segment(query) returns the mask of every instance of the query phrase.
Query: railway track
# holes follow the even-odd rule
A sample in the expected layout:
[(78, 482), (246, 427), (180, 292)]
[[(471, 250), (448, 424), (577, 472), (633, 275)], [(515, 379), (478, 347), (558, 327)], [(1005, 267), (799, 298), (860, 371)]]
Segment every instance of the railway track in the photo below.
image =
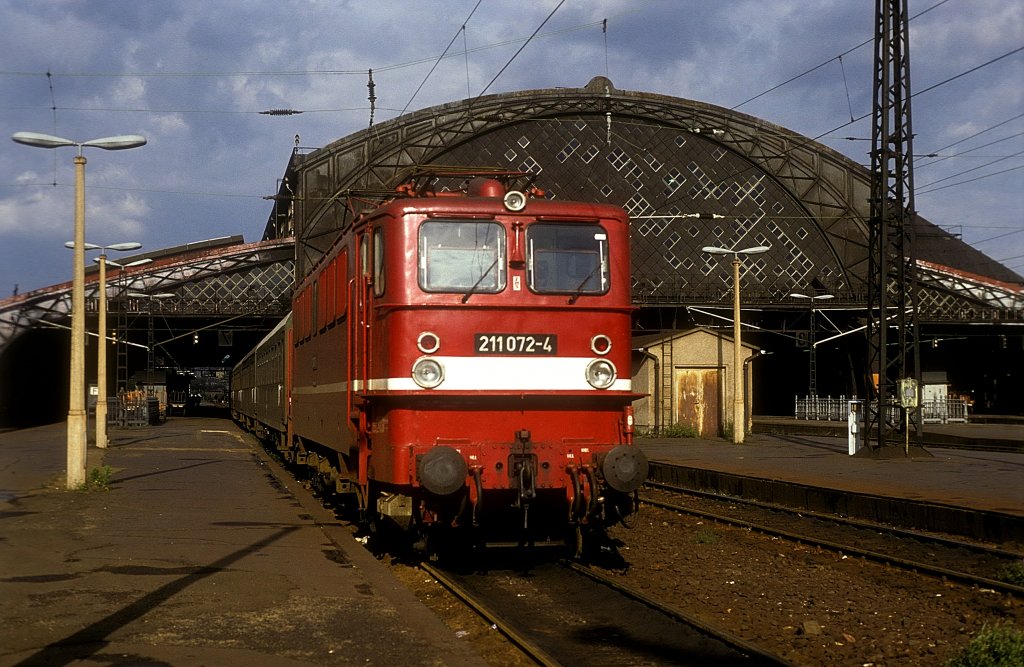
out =
[(627, 587), (610, 574), (573, 564), (546, 562), (527, 570), (492, 570), (485, 573), (457, 573), (424, 563), (421, 568), (503, 633), (537, 664), (548, 666), (653, 665), (663, 664), (788, 665), (786, 660)]
[(641, 495), (641, 501), (646, 504), (752, 530), (800, 543), (812, 545), (848, 555), (853, 555), (968, 585), (1024, 597), (1024, 587), (1004, 580), (1006, 573), (1024, 565), (1024, 553), (1002, 549), (943, 536), (896, 528), (870, 522), (796, 510), (761, 502), (709, 494), (658, 483), (647, 483)]

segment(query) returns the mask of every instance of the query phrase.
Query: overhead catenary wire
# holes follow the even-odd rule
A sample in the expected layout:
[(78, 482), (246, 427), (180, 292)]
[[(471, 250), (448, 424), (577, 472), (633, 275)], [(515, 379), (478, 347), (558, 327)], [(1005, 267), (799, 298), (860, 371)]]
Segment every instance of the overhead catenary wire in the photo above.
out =
[[(256, 75), (275, 76), (296, 76), (354, 74), (365, 75), (366, 70), (325, 70), (206, 72), (145, 72), (123, 73), (59, 73), (47, 72), (47, 76), (102, 76), (179, 77), (196, 76), (200, 77), (217, 76), (252, 76)], [(233, 110), (165, 109), (77, 107), (63, 107), (64, 110), (87, 111), (123, 111), (159, 113), (227, 113), (231, 114), (264, 113), (260, 111)], [(542, 33), (538, 32), (552, 15), (528, 38), (519, 38), (485, 45), (472, 50), (474, 52), (523, 41), (523, 48), (531, 40), (542, 37), (551, 37), (567, 32), (599, 25), (606, 31), (607, 19), (575, 25), (569, 28)], [(868, 40), (828, 60), (762, 92), (755, 96), (731, 108), (735, 109), (804, 76), (837, 59), (871, 42)], [(992, 60), (981, 64), (915, 93), (917, 95), (942, 85), (1015, 53), (1022, 49), (1016, 49)], [(442, 53), (439, 57), (409, 61), (392, 65), (381, 66), (373, 68), (380, 72), (407, 67), (433, 61), (435, 65), (448, 55)], [(333, 109), (327, 108), (303, 110), (303, 113), (317, 113), (359, 111), (364, 111), (366, 107), (347, 107)], [(911, 20), (918, 18), (944, 4), (950, 0), (943, 0), (914, 15)], [(865, 114), (839, 126), (842, 127), (865, 118), (871, 114)], [(0, 71), (1, 74), (35, 75), (31, 72), (9, 72)], [(816, 140), (824, 137), (840, 128), (837, 128), (817, 136)], [(410, 104), (407, 104), (399, 113), (404, 113)], [(466, 23), (476, 10), (475, 6), (466, 21)], [(561, 1), (552, 14), (565, 2)], [(399, 111), (389, 107), (388, 111)]]
[(940, 148), (930, 151), (930, 153), (940, 153), (945, 150), (953, 147), (977, 137), (985, 133), (998, 128), (1009, 123), (1024, 117), (1024, 112), (1023, 112), (989, 127), (988, 127)]
[[(735, 110), (742, 106), (754, 101), (822, 68), (836, 60), (842, 64), (841, 60), (843, 56), (848, 55), (872, 43), (874, 38), (872, 37), (823, 62), (785, 80), (750, 98), (731, 107), (730, 110)], [(951, 0), (941, 0), (935, 4), (910, 17), (907, 21), (912, 21), (945, 4)]]
[[(46, 74), (49, 93), (51, 103), (52, 123), (53, 134), (57, 135), (58, 128), (57, 123), (57, 108), (55, 100), (55, 95), (52, 76), (49, 69)], [(57, 155), (55, 151), (52, 156), (53, 162), (53, 180), (52, 184), (55, 188), (57, 184)]]
[[(455, 34), (442, 52), (437, 58), (431, 68), (401, 111), (400, 115), (404, 114), (440, 63), (446, 56), (460, 34), (465, 38), (467, 25), (481, 4), (483, 0), (478, 0), (467, 17), (462, 23), (460, 28)], [(468, 55), (468, 48), (465, 48), (465, 40), (464, 43), (464, 51), (466, 58), (467, 80), (467, 96), (469, 96), (469, 78)]]
[(466, 95), (467, 99), (471, 97), (471, 85), (469, 59), (468, 38), (466, 29), (464, 24), (461, 30), (463, 38), (463, 49), (466, 78)]
[(838, 60), (840, 65), (844, 87), (846, 95), (849, 113), (852, 122), (854, 118), (854, 115), (849, 87), (843, 63), (842, 56), (838, 56)]
[(954, 187), (1000, 175), (1022, 169), (1024, 165), (1020, 165), (1018, 166), (1009, 168), (974, 178), (938, 187), (928, 189), (923, 191), (919, 191), (918, 194), (926, 194)]
[[(365, 76), (366, 69), (323, 69), (283, 70), (254, 70), (194, 71), (162, 72), (154, 71), (116, 72), (107, 71), (95, 72), (50, 72), (54, 77), (85, 78), (176, 78), (271, 77), (344, 76)], [(536, 32), (528, 37), (517, 37), (482, 45), (468, 50), (471, 54), (538, 39), (547, 39), (601, 25), (602, 21), (591, 21), (541, 33)], [(437, 56), (431, 56), (392, 64), (373, 67), (378, 73), (395, 71), (433, 62)], [(24, 70), (0, 70), (0, 76), (41, 76), (45, 72)], [(444, 56), (448, 58), (462, 54)]]
[(518, 56), (534, 38), (559, 9), (564, 4), (565, 0), (561, 0), (558, 4), (541, 23), (530, 36), (521, 46), (502, 68), (498, 72), (494, 77), (481, 91), (476, 98), (483, 96)]
[[(953, 158), (964, 156), (974, 152), (1015, 138), (1024, 135), (1024, 131), (1016, 133), (960, 152), (947, 155), (928, 154), (928, 156), (933, 156), (937, 158), (922, 165), (915, 166), (918, 170), (924, 166), (930, 166), (942, 161)], [(1005, 156), (988, 156), (983, 155), (974, 157), (1007, 157)]]
[[(943, 81), (930, 86), (925, 89), (911, 94), (911, 98), (934, 90), (942, 85), (958, 79), (967, 74), (976, 72), (1024, 49), (1022, 46), (973, 67), (966, 71), (948, 78)], [(817, 135), (795, 143), (781, 153), (788, 154), (810, 145), (826, 136), (871, 116), (871, 113), (866, 113)], [(734, 178), (756, 169), (761, 169), (761, 165), (753, 162), (750, 166), (727, 175), (724, 178)], [(922, 192), (917, 190), (914, 194), (926, 194), (942, 188), (935, 188)], [(681, 200), (682, 194), (679, 198), (667, 200), (665, 204), (670, 204)], [(798, 139), (798, 135), (794, 135), (793, 139)]]
[[(452, 57), (458, 55), (456, 52), (461, 49), (458, 45), (453, 45), (449, 53), (445, 56), (446, 60), (445, 66), (437, 65), (438, 69), (430, 79), (426, 82), (424, 90), (419, 93), (419, 96), (412, 100), (410, 105), (406, 105), (402, 110), (415, 109), (417, 104), (421, 107), (426, 106), (427, 93), (432, 92), (431, 88), (437, 87), (442, 73), (448, 73), (445, 69), (453, 69), (451, 73), (457, 75), (462, 63)], [(986, 116), (981, 113), (981, 108), (975, 118), (974, 113), (964, 118), (950, 120), (959, 120), (963, 123), (956, 129), (960, 129), (960, 135), (942, 135), (929, 133), (929, 138), (936, 138), (945, 139), (945, 141), (927, 141), (932, 146), (941, 143), (947, 143), (962, 136), (963, 132), (970, 132), (979, 127), (979, 122), (984, 122)], [(127, 103), (132, 106), (146, 106), (146, 100), (151, 99), (157, 103), (153, 106), (173, 107), (182, 104), (186, 106), (192, 104), (193, 101), (199, 102), (199, 106), (204, 106), (215, 107), (219, 105), (216, 100), (208, 100), (204, 102), (202, 97), (189, 98), (185, 97), (179, 98), (180, 101), (176, 102), (168, 99), (163, 103), (156, 101), (160, 98), (146, 96), (148, 98), (135, 98), (138, 100), (134, 104), (131, 102)], [(217, 188), (197, 188), (208, 191), (200, 193), (204, 197), (217, 196), (221, 195), (231, 197), (245, 197), (244, 192), (252, 189), (243, 185), (241, 187)], [(840, 72), (835, 69), (825, 70), (830, 76), (829, 84), (833, 86), (835, 101), (833, 120), (838, 121), (838, 116), (847, 116), (847, 114), (843, 114), (841, 108), (841, 101), (839, 97), (841, 94), (838, 89), (839, 82), (836, 76)], [(425, 73), (427, 69), (438, 62), (439, 59), (425, 65), (420, 65), (414, 70), (403, 70), (399, 74), (404, 77), (408, 77), (406, 80), (406, 94), (409, 94), (408, 88), (418, 83), (417, 78)], [(851, 66), (851, 72), (845, 74), (850, 75), (852, 72), (854, 84), (850, 84), (855, 87), (855, 96), (859, 96), (859, 92), (856, 91), (856, 87), (860, 82), (858, 79), (862, 78), (859, 72), (852, 68), (857, 66), (857, 55), (863, 56), (866, 51), (852, 56), (848, 56), (843, 59), (845, 66)], [(358, 112), (358, 116), (338, 116), (338, 118), (346, 121), (351, 120), (365, 123), (365, 104), (357, 107), (353, 106), (351, 112)], [(335, 110), (327, 108), (338, 102), (345, 100), (345, 97), (340, 97), (335, 100), (327, 101), (326, 105), (322, 100), (319, 104), (314, 102), (313, 106), (322, 107), (311, 111), (315, 113), (333, 113)], [(68, 95), (68, 87), (69, 83), (66, 79), (61, 81), (54, 81), (54, 83), (61, 91), (62, 103), (73, 102), (75, 99)], [(539, 42), (535, 41), (531, 50), (523, 53), (517, 61), (518, 65), (514, 65), (505, 75), (507, 79), (517, 69), (522, 68), (522, 64), (531, 53), (531, 51), (539, 48)], [(549, 27), (557, 27), (556, 24), (560, 18), (564, 20), (569, 11), (573, 7), (571, 2), (568, 7), (563, 6), (559, 13), (545, 28), (546, 31)], [(83, 98), (82, 101), (88, 100), (92, 102), (103, 99), (106, 103), (100, 106), (114, 106), (121, 101), (122, 98), (104, 98), (100, 96), (90, 96), (92, 97)], [(474, 93), (485, 82), (481, 81), (494, 71), (489, 72), (482, 74), (478, 73), (474, 75), (472, 90)], [(170, 81), (150, 81), (154, 89), (160, 87), (174, 87), (185, 84), (184, 82)], [(945, 175), (951, 167), (963, 165), (961, 163), (946, 163), (941, 170), (935, 170), (928, 172), (928, 176)], [(961, 180), (980, 175), (984, 170), (979, 170), (959, 179), (954, 179), (943, 182), (934, 187), (949, 185), (951, 188), (957, 184), (953, 181)], [(205, 118), (197, 119), (187, 118), (182, 121), (190, 125), (194, 122), (201, 124), (208, 122), (220, 121), (222, 119), (216, 118)], [(250, 112), (230, 110), (220, 111), (213, 110), (203, 111), (197, 111), (187, 110), (186, 113), (229, 113), (233, 114), (240, 113), (255, 113)], [(325, 77), (309, 82), (311, 84), (329, 84), (334, 81), (349, 83), (349, 80), (332, 79)], [(180, 195), (187, 196), (191, 193), (187, 191), (195, 189), (195, 184), (179, 188), (176, 188), (177, 192), (172, 195), (176, 197)], [(60, 115), (61, 124), (69, 131), (68, 121), (73, 116), (61, 110)], [(390, 111), (381, 111), (386, 107), (383, 105), (378, 106), (378, 116), (382, 122), (385, 120), (386, 116), (394, 113), (397, 109)], [(308, 145), (316, 145), (310, 142), (310, 140), (317, 136), (315, 132), (301, 127), (303, 137), (310, 137), (307, 140)], [(38, 180), (50, 180), (47, 167), (50, 165), (44, 163), (40, 165), (41, 178)], [(72, 83), (79, 85), (107, 85), (107, 81), (77, 81)], [(512, 35), (518, 34), (525, 35), (525, 30), (529, 28), (529, 24), (520, 23), (518, 30), (513, 29)], [(942, 68), (937, 75), (928, 77), (933, 81), (938, 78), (942, 78), (951, 73), (948, 69)], [(561, 43), (562, 40), (550, 40), (542, 46), (545, 52), (554, 47), (555, 43)], [(385, 62), (389, 61), (394, 62), (407, 59), (410, 55), (408, 53), (395, 57), (387, 58)], [(497, 54), (501, 52), (486, 53), (486, 58), (496, 60), (495, 65), (500, 65), (501, 63)], [(147, 120), (144, 116), (136, 118), (127, 115), (123, 116), (130, 122), (139, 122)], [(596, 30), (592, 30), (593, 34), (589, 39), (594, 43), (590, 45), (592, 49), (598, 46)], [(310, 124), (317, 121), (327, 122), (321, 119), (298, 118), (299, 122)], [(798, 86), (792, 86), (788, 89), (783, 89), (781, 97), (788, 97), (788, 94), (794, 92)], [(390, 82), (383, 80), (387, 78), (382, 75), (381, 86), (381, 92), (390, 89), (390, 86), (385, 86)], [(469, 28), (474, 29), (474, 41), (478, 44), (478, 33), (476, 29), (477, 23), (470, 23)], [(349, 105), (353, 102), (358, 104), (360, 95), (356, 94), (348, 97)], [(468, 96), (470, 92), (469, 81), (468, 68), (467, 66), (466, 87), (462, 89)], [(35, 87), (39, 93), (43, 93), (41, 78), (36, 80)], [(242, 105), (246, 105), (246, 100), (252, 98), (240, 96), (235, 102)], [(1007, 61), (1003, 61), (1005, 65), (999, 67), (999, 72), (1005, 72), (1007, 67), (1011, 67), (1012, 64)], [(427, 52), (434, 56), (437, 55), (436, 47), (440, 44), (434, 44)], [(457, 85), (457, 80), (453, 82), (452, 90), (454, 94), (460, 97)], [(481, 59), (474, 56), (468, 55), (470, 49), (462, 49), (466, 55), (466, 59), (472, 58), (476, 61)], [(332, 63), (328, 61), (327, 65), (336, 64), (347, 65), (349, 66), (356, 65), (356, 63), (346, 63), (340, 60), (336, 63)], [(215, 83), (212, 81), (196, 81), (198, 87)], [(591, 64), (600, 67), (599, 55), (593, 52), (592, 56), (596, 56), (595, 61)], [(473, 21), (478, 21), (484, 14), (483, 9), (473, 17)], [(566, 41), (576, 41), (580, 35), (570, 35)], [(933, 198), (928, 201), (935, 201), (935, 195), (941, 196), (945, 196), (937, 192), (933, 195), (924, 195)], [(280, 81), (282, 84), (293, 85), (297, 85), (299, 82)], [(622, 117), (616, 117), (616, 127), (623, 123)], [(235, 193), (219, 193), (215, 191), (222, 190), (235, 190)], [(291, 119), (274, 119), (279, 122), (292, 123)], [(507, 47), (506, 57), (510, 53), (516, 49), (514, 47)], [(781, 152), (781, 148), (785, 148), (785, 145), (781, 145), (778, 150), (768, 150), (772, 153)], [(999, 183), (1009, 182), (1012, 186), (1012, 179), (1001, 179)], [(539, 21), (543, 16), (537, 11), (535, 21)], [(36, 115), (36, 117), (42, 116), (44, 122), (46, 122), (46, 116), (44, 112)], [(245, 123), (251, 122), (248, 119), (242, 118), (236, 122)], [(758, 86), (751, 91), (748, 87), (748, 92), (755, 92), (763, 86), (754, 84)], [(55, 69), (64, 69), (60, 63), (55, 63)], [(771, 131), (772, 127), (769, 123), (765, 123), (765, 129)], [(995, 136), (995, 132), (981, 136), (990, 138)], [(965, 190), (971, 189), (973, 185), (959, 186)], [(81, 117), (85, 121), (91, 119), (88, 115), (83, 114)], [(360, 68), (359, 73), (365, 77), (366, 70)], [(945, 96), (944, 92), (937, 94), (931, 94), (935, 97)], [(394, 102), (403, 103), (401, 97), (397, 99), (392, 98)], [(58, 104), (54, 103), (51, 106), (51, 110), (56, 110)], [(546, 9), (549, 10), (555, 3), (548, 3)], [(41, 102), (43, 95), (37, 94), (37, 100)], [(414, 52), (411, 55), (414, 56), (423, 54), (423, 50), (418, 53)], [(970, 164), (977, 164), (981, 160), (972, 160)], [(464, 13), (472, 6), (472, 2), (469, 6), (465, 6)], [(828, 145), (835, 146), (836, 142), (828, 141)], [(960, 84), (955, 86), (958, 91), (964, 84)], [(51, 155), (55, 158), (59, 155), (54, 151)], [(796, 126), (799, 127), (808, 127), (804, 123)], [(339, 132), (336, 136), (340, 136), (348, 132)], [(968, 143), (966, 144), (960, 144), (960, 146), (969, 146), (973, 144)], [(466, 32), (464, 29), (463, 34), (463, 38), (465, 41)], [(88, 104), (76, 105), (84, 107), (89, 106)], [(617, 40), (617, 56), (619, 48), (618, 39)], [(418, 48), (423, 49), (424, 45), (421, 43)], [(156, 118), (154, 122), (160, 122), (160, 118)], [(771, 146), (772, 142), (766, 142), (767, 146)], [(357, 88), (359, 85), (352, 85), (351, 88)], [(850, 106), (849, 93), (848, 95), (848, 107)], [(219, 67), (216, 65), (208, 65), (208, 67)], [(456, 20), (463, 17), (451, 17)], [(619, 25), (616, 23), (616, 30), (619, 30)], [(762, 81), (771, 81), (771, 79), (762, 79)], [(236, 118), (236, 116), (231, 116), (228, 120)], [(861, 147), (854, 146), (853, 149), (856, 150)], [(508, 31), (502, 36), (509, 36)], [(435, 33), (435, 41), (437, 36), (444, 37)], [(619, 76), (626, 76), (621, 71)], [(814, 124), (813, 121), (809, 126), (813, 128)], [(267, 65), (260, 65), (257, 67), (267, 67)], [(130, 100), (130, 97), (125, 97), (124, 100)], [(949, 8), (949, 12), (953, 12), (953, 8)], [(454, 26), (448, 26), (449, 31)], [(497, 92), (493, 87), (491, 92)], [(1006, 115), (1010, 114), (1005, 114), (999, 117), (1000, 119)], [(97, 167), (102, 166), (97, 161)], [(200, 65), (200, 67), (207, 67), (207, 65)], [(307, 82), (303, 81), (303, 88)], [(637, 90), (644, 90), (644, 88), (637, 88)], [(764, 118), (771, 119), (771, 115)], [(953, 190), (949, 190), (949, 194), (952, 194)], [(448, 34), (451, 37), (453, 30)], [(397, 107), (397, 104), (393, 104), (392, 107)], [(359, 123), (353, 122), (352, 125), (356, 125)], [(290, 131), (287, 136), (292, 136)], [(765, 162), (764, 166), (771, 163)], [(538, 35), (538, 41), (542, 35)], [(191, 67), (191, 65), (185, 65), (185, 67)], [(976, 77), (981, 80), (984, 77)], [(975, 154), (981, 152), (975, 150)], [(605, 36), (606, 42), (609, 38)], [(965, 81), (966, 77), (963, 79), (959, 81)], [(480, 64), (477, 61), (473, 64)], [(1008, 163), (1001, 163), (1007, 166)], [(271, 63), (271, 67), (276, 66)], [(953, 88), (953, 84), (948, 87)], [(383, 93), (381, 97), (386, 97)], [(991, 153), (997, 151), (987, 151)], [(164, 199), (169, 200), (169, 196)], [(63, 174), (60, 178), (64, 179)], [(933, 16), (939, 13), (935, 12)], [(617, 57), (617, 63), (620, 62)], [(300, 68), (305, 65), (299, 65)], [(819, 127), (824, 125), (820, 123)], [(929, 19), (927, 22), (932, 23)], [(486, 8), (483, 4), (482, 8)], [(619, 36), (619, 32), (615, 33)], [(475, 72), (479, 72), (478, 68)], [(921, 77), (923, 81), (925, 77)], [(97, 170), (97, 174), (101, 173)], [(1018, 174), (1021, 172), (1013, 172)], [(984, 234), (983, 230), (980, 234)], [(622, 67), (618, 64), (617, 67)], [(307, 100), (312, 102), (312, 99)], [(857, 110), (857, 107), (852, 108)], [(365, 97), (365, 90), (363, 92)], [(861, 127), (867, 126), (865, 124)], [(457, 76), (452, 78), (458, 78)]]
[(996, 240), (1013, 235), (1024, 232), (1024, 228), (1020, 228), (1001, 234), (974, 242), (975, 245), (978, 245)]
[[(601, 25), (607, 42), (606, 30), (607, 24), (607, 19), (599, 21), (578, 25), (568, 29), (558, 30), (542, 33), (540, 31), (555, 12), (561, 7), (565, 0), (562, 1), (552, 12), (531, 36), (524, 41), (523, 47), (535, 38), (551, 36), (593, 25)], [(224, 111), (214, 110), (205, 110), (171, 109), (163, 110), (141, 109), (122, 109), (104, 108), (103, 111), (131, 111), (155, 113), (230, 113), (234, 114), (245, 113), (262, 113), (259, 111), (250, 111), (228, 110)], [(1015, 53), (1021, 49), (1016, 49), (1012, 51), (960, 73), (914, 94), (917, 95), (959, 78), (990, 64)], [(305, 110), (304, 113), (320, 113), (358, 111), (364, 111), (366, 107), (347, 107), (349, 108), (329, 109), (317, 109)], [(345, 72), (344, 70), (311, 70), (304, 72), (269, 72), (272, 74), (285, 74), (290, 75), (312, 73), (328, 73), (333, 74)], [(950, 0), (942, 0), (919, 13), (911, 18), (914, 19), (947, 3)], [(178, 75), (185, 76), (189, 73), (150, 73), (154, 76), (171, 76)], [(392, 68), (406, 66), (410, 63), (404, 63), (398, 65), (379, 67), (377, 71), (385, 71)], [(83, 107), (61, 107), (63, 109), (83, 111), (94, 110), (101, 110)], [(442, 59), (450, 56), (442, 52), (441, 56), (433, 59), (435, 66)], [(134, 76), (151, 75), (143, 73), (129, 73), (117, 75), (120, 76)], [(478, 1), (467, 18), (467, 22), (473, 15), (481, 1)], [(814, 140), (820, 139), (835, 131), (834, 129), (817, 136)], [(477, 51), (487, 48), (493, 48), (496, 44), (491, 44), (473, 50)], [(199, 76), (208, 76), (215, 75), (218, 73), (195, 73)], [(521, 40), (507, 40), (497, 44), (504, 44), (513, 43)], [(357, 73), (365, 75), (365, 70), (352, 70), (351, 73), (355, 74)], [(868, 115), (863, 115), (858, 118), (854, 118), (851, 122), (855, 122), (864, 119)], [(51, 109), (55, 114), (58, 107), (55, 103), (51, 103)], [(770, 92), (776, 89), (785, 83), (774, 86), (766, 92)], [(1004, 124), (1020, 117), (1024, 114), (1019, 115), (1000, 124)], [(836, 57), (840, 58), (845, 54), (849, 53), (854, 49), (850, 49)], [(430, 62), (426, 60), (419, 60), (417, 61), (410, 61), (415, 63)], [(52, 80), (53, 72), (47, 72), (47, 76)], [(408, 108), (409, 103), (401, 110), (402, 114)], [(925, 193), (934, 191), (941, 188), (928, 189)], [(87, 76), (97, 76), (98, 74), (92, 73)], [(800, 77), (799, 75), (790, 79), (790, 81)], [(965, 182), (972, 182), (978, 179), (971, 179)], [(844, 123), (841, 127), (844, 127), (850, 123)], [(944, 187), (950, 187), (957, 184), (952, 184)], [(246, 196), (244, 195), (228, 195), (231, 196)], [(220, 73), (223, 74), (236, 74), (234, 73)], [(378, 109), (383, 109), (386, 107), (378, 107)], [(389, 109), (389, 111), (395, 111), (396, 109)], [(522, 47), (517, 53), (522, 52)], [(950, 146), (961, 142), (955, 142)], [(466, 49), (467, 54), (470, 51)], [(812, 68), (809, 72), (816, 68)]]
[(608, 38), (608, 20), (606, 17), (602, 22), (602, 31), (604, 39), (605, 71), (605, 76), (610, 79), (609, 59)]
[(987, 61), (939, 82), (915, 92), (914, 95), (922, 94), (949, 83), (958, 79), (1016, 54), (1024, 50), (1024, 46), (1020, 46)]
[(1001, 157), (981, 165), (926, 183), (917, 186), (921, 192), (929, 192), (929, 187), (976, 171), (998, 163), (1024, 154), (1024, 149), (1013, 154)]

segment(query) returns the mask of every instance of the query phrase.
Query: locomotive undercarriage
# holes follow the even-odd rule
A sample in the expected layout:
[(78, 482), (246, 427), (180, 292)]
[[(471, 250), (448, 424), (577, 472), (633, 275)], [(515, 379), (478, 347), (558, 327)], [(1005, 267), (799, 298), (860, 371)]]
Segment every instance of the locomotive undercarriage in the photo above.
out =
[[(457, 474), (458, 484), (449, 494), (432, 493), (425, 486), (387, 485), (370, 480), (365, 487), (358, 482), (358, 451), (346, 454), (297, 437), (290, 442), (285, 434), (267, 432), (264, 438), (324, 502), (366, 526), (368, 532), (385, 537), (391, 543), (427, 557), (439, 556), (439, 544), (448, 553), (472, 552), (486, 548), (555, 546), (567, 548), (571, 557), (582, 558), (607, 547), (606, 528), (625, 521), (639, 509), (636, 491), (615, 491), (606, 477), (611, 453), (593, 462), (565, 466), (562, 481), (552, 487), (550, 473), (546, 489), (539, 484), (541, 466), (548, 468), (532, 450), (528, 432), (518, 432), (506, 460), (510, 489), (485, 488), (481, 466), (470, 467)], [(432, 451), (446, 450), (456, 455), (452, 448), (436, 447)]]
[(356, 472), (357, 464), (339, 451), (297, 438), (290, 445), (285, 434), (279, 433), (272, 443), (283, 460), (293, 468), (297, 478), (305, 484), (320, 498), (326, 503), (358, 513), (361, 519), (367, 504), (367, 492), (359, 483)]
[[(538, 456), (530, 451), (528, 433), (520, 432), (507, 455), (508, 488), (485, 488), (481, 466), (473, 466), (459, 476), (470, 481), (450, 493), (443, 495), (430, 492), (428, 483), (413, 490), (413, 496), (403, 496), (404, 489), (386, 495), (386, 502), (377, 501), (375, 508), (380, 517), (407, 528), (417, 550), (429, 556), (436, 556), (434, 544), (442, 545), (448, 550), (458, 553), (486, 548), (555, 546), (569, 549), (569, 555), (578, 558), (607, 545), (605, 528), (623, 521), (638, 510), (636, 491), (618, 492), (605, 482), (597, 466), (584, 464), (567, 466), (557, 484), (544, 487), (538, 486), (539, 472)], [(397, 515), (390, 514), (398, 507)], [(443, 447), (431, 451), (444, 451)]]
[(594, 513), (584, 519), (567, 519), (570, 508), (563, 489), (541, 489), (527, 502), (520, 502), (516, 490), (489, 490), (485, 497), (488, 509), (479, 502), (471, 503), (469, 488), (443, 498), (418, 489), (411, 495), (378, 490), (370, 500), (376, 511), (373, 517), (374, 530), (398, 534), (398, 542), (422, 557), (444, 558), (497, 549), (553, 547), (565, 551), (572, 557), (581, 558), (606, 546), (605, 528), (625, 519), (636, 511), (638, 504), (635, 494), (611, 493), (598, 499)]

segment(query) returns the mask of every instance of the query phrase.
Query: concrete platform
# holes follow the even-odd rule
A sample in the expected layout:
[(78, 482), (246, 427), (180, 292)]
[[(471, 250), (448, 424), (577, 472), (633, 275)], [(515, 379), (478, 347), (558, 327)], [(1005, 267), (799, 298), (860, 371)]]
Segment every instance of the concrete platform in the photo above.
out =
[[(682, 439), (641, 439), (639, 443), (651, 461), (687, 469), (687, 474), (709, 488), (739, 488), (742, 495), (758, 494), (818, 503), (824, 511), (855, 512), (859, 501), (866, 511), (877, 513), (883, 503), (892, 507), (884, 511), (912, 519), (914, 502), (935, 503), (978, 516), (994, 512), (1005, 516), (1000, 539), (1024, 541), (1024, 453), (950, 449), (927, 445), (923, 455), (875, 459), (849, 455), (846, 439), (805, 435), (768, 435), (754, 433), (740, 446), (724, 440)], [(1024, 439), (1024, 425), (998, 425), (986, 432), (994, 441)]]
[[(923, 426), (922, 444), (926, 447), (951, 447), (970, 448), (991, 451), (1010, 451), (1024, 454), (1024, 417), (1005, 416), (1001, 417), (972, 417), (972, 423), (928, 423)], [(797, 420), (791, 417), (766, 417), (758, 416), (753, 418), (753, 433), (771, 435), (807, 435), (847, 439), (848, 426), (846, 421)]]
[(293, 481), (280, 474), (253, 440), (227, 420), (175, 418), (160, 426), (113, 430), (108, 450), (89, 449), (90, 468), (107, 464), (113, 471), (108, 491), (72, 492), (63, 490), (64, 424), (0, 434), (0, 651), (1, 665), (132, 664), (163, 665), (475, 665), (483, 662), (374, 559), (328, 511), (302, 493), (292, 493)]

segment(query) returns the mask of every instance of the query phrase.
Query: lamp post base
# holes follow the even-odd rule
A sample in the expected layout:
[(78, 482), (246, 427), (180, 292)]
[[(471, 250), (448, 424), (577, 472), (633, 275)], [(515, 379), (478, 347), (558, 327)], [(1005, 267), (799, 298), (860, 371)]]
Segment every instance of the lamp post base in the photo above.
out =
[(73, 410), (68, 412), (67, 425), (67, 489), (72, 490), (81, 488), (86, 482), (87, 452), (87, 416), (85, 410)]

